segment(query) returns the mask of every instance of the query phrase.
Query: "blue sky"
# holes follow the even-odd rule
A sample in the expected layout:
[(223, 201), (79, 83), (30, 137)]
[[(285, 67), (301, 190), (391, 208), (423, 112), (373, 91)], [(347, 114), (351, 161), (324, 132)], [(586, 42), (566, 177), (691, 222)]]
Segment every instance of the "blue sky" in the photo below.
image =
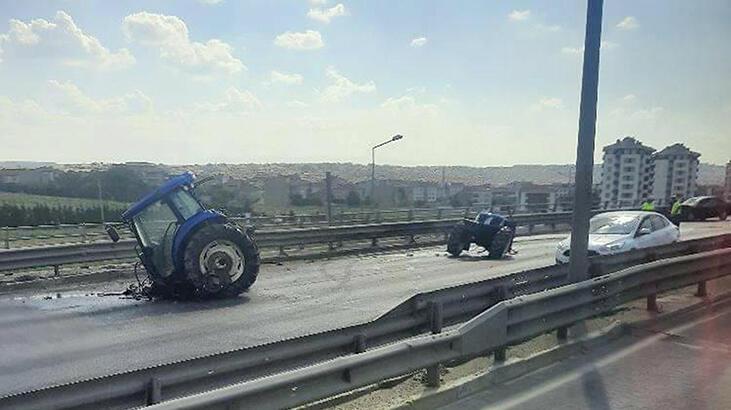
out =
[[(407, 137), (379, 151), (379, 163), (489, 166), (522, 163), (563, 163), (574, 162), (585, 1), (282, 1), (185, 0), (119, 1), (70, 0), (34, 2), (6, 0), (0, 6), (0, 159), (72, 162), (143, 160), (173, 163), (239, 162), (369, 162), (370, 147), (398, 132)], [(657, 149), (681, 141), (700, 153), (704, 162), (723, 163), (731, 159), (731, 54), (727, 39), (731, 37), (731, 3), (722, 0), (684, 1), (605, 1), (597, 149), (623, 135), (633, 135)]]

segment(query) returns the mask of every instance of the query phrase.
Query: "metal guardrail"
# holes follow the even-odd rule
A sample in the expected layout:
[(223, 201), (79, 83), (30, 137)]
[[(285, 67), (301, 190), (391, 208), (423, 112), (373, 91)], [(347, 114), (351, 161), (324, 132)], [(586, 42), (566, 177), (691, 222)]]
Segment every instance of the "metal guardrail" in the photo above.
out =
[[(260, 230), (254, 234), (258, 246), (263, 249), (279, 248), (280, 255), (284, 256), (286, 247), (299, 247), (316, 244), (328, 245), (331, 250), (343, 242), (369, 240), (372, 246), (377, 245), (378, 239), (404, 237), (410, 242), (414, 242), (417, 235), (446, 234), (459, 219), (441, 219), (412, 222), (395, 222), (347, 226), (327, 226), (304, 228)], [(90, 243), (18, 248), (6, 250), (0, 249), (0, 271), (7, 271), (48, 266), (54, 266), (58, 271), (58, 266), (68, 264), (97, 262), (109, 260), (134, 258), (136, 254), (134, 250), (136, 242), (130, 239), (125, 239), (116, 243), (99, 241)], [(527, 227), (530, 233), (535, 225), (550, 225), (553, 229), (560, 224), (569, 224), (571, 213), (553, 213), (551, 214), (539, 214), (517, 215), (512, 218), (517, 225)]]
[[(278, 229), (366, 224), (390, 222), (407, 222), (429, 220), (450, 219), (473, 216), (483, 208), (472, 207), (450, 208), (427, 208), (376, 210), (357, 212), (335, 212), (329, 222), (325, 213), (263, 216), (232, 216), (233, 220), (240, 224), (265, 229)], [(41, 241), (45, 242), (86, 243), (106, 238), (103, 224), (97, 223), (83, 223), (79, 224), (63, 224), (10, 227), (6, 226), (0, 227), (0, 248), (8, 249), (15, 248), (14, 244), (18, 243), (22, 244), (35, 243)], [(564, 205), (553, 204), (550, 208), (544, 204), (533, 204), (521, 210), (524, 212), (540, 208), (544, 214), (568, 208)], [(124, 229), (119, 232), (123, 238), (132, 238), (132, 233)]]
[[(391, 222), (406, 222), (439, 219), (452, 219), (474, 215), (474, 209), (468, 208), (417, 208), (411, 209), (377, 210), (358, 212), (340, 212), (333, 214), (332, 220), (328, 222), (327, 215), (321, 213), (313, 214), (302, 214), (263, 216), (234, 216), (230, 218), (240, 224), (260, 228), (278, 229), (349, 225)], [(99, 223), (82, 223), (80, 224), (65, 224), (7, 227), (0, 227), (0, 248), (10, 249), (13, 243), (24, 243), (38, 241), (50, 241), (63, 240), (84, 243), (106, 238), (107, 234), (104, 229), (104, 225)], [(125, 229), (119, 231), (123, 238), (133, 238), (132, 233)]]
[[(504, 300), (528, 295), (567, 284), (568, 266), (550, 266), (414, 295), (372, 322), (301, 337), (207, 356), (44, 389), (0, 399), (0, 407), (92, 409), (99, 408), (124, 409), (201, 392), (306, 366), (393, 343), (432, 331), (438, 318), (440, 328), (464, 323)], [(591, 257), (591, 271), (599, 273), (615, 272), (638, 263), (650, 262), (658, 258), (669, 258), (721, 248), (731, 248), (731, 234), (683, 242), (656, 248), (635, 251), (620, 255)]]
[(310, 366), (153, 405), (149, 409), (227, 409), (238, 408), (276, 409), (293, 407), (369, 385), (421, 369), (433, 368), (441, 363), (467, 359), (493, 352), (549, 332), (564, 329), (571, 324), (608, 312), (624, 303), (644, 297), (653, 298), (659, 293), (706, 281), (731, 274), (731, 248), (648, 263), (597, 278), (538, 293), (500, 302), (455, 329), (442, 333), (438, 315), (434, 321), (432, 335), (416, 337), (401, 342), (338, 358)]

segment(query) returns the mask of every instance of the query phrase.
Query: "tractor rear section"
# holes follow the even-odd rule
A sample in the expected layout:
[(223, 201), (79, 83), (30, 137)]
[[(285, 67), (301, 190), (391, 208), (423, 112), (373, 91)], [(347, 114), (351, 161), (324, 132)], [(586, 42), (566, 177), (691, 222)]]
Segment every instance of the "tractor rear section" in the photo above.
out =
[[(137, 241), (137, 253), (152, 283), (151, 292), (156, 295), (185, 299), (192, 298), (211, 298), (236, 296), (250, 288), (257, 279), (260, 262), (259, 251), (253, 239), (248, 232), (237, 225), (220, 212), (205, 208), (195, 195), (195, 176), (188, 172), (171, 179), (133, 205), (122, 214), (122, 221), (134, 235)], [(113, 240), (119, 236), (113, 228), (108, 230)]]

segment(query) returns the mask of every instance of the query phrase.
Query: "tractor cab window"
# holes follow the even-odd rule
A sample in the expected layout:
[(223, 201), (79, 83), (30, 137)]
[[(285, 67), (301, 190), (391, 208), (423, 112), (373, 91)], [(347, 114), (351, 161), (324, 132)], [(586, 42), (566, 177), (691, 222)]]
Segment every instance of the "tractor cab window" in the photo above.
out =
[(146, 247), (154, 248), (166, 242), (171, 242), (175, 232), (178, 221), (177, 217), (168, 204), (162, 201), (157, 201), (146, 208), (133, 218), (135, 228), (139, 234), (143, 246)]
[(492, 226), (499, 226), (503, 223), (504, 219), (502, 216), (495, 214), (487, 212), (482, 212), (476, 216), (476, 221), (478, 224)]
[(178, 189), (170, 195), (169, 199), (173, 205), (181, 215), (183, 219), (187, 220), (191, 217), (204, 210), (203, 209), (196, 199), (186, 190), (182, 189)]

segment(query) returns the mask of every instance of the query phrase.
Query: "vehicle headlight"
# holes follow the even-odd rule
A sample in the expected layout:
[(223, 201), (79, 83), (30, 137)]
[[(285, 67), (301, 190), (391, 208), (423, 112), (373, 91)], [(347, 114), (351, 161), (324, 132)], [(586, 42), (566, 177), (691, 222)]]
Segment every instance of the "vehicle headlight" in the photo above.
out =
[(626, 245), (626, 241), (622, 241), (620, 242), (612, 243), (604, 246), (605, 249), (610, 252), (614, 252), (620, 250)]

